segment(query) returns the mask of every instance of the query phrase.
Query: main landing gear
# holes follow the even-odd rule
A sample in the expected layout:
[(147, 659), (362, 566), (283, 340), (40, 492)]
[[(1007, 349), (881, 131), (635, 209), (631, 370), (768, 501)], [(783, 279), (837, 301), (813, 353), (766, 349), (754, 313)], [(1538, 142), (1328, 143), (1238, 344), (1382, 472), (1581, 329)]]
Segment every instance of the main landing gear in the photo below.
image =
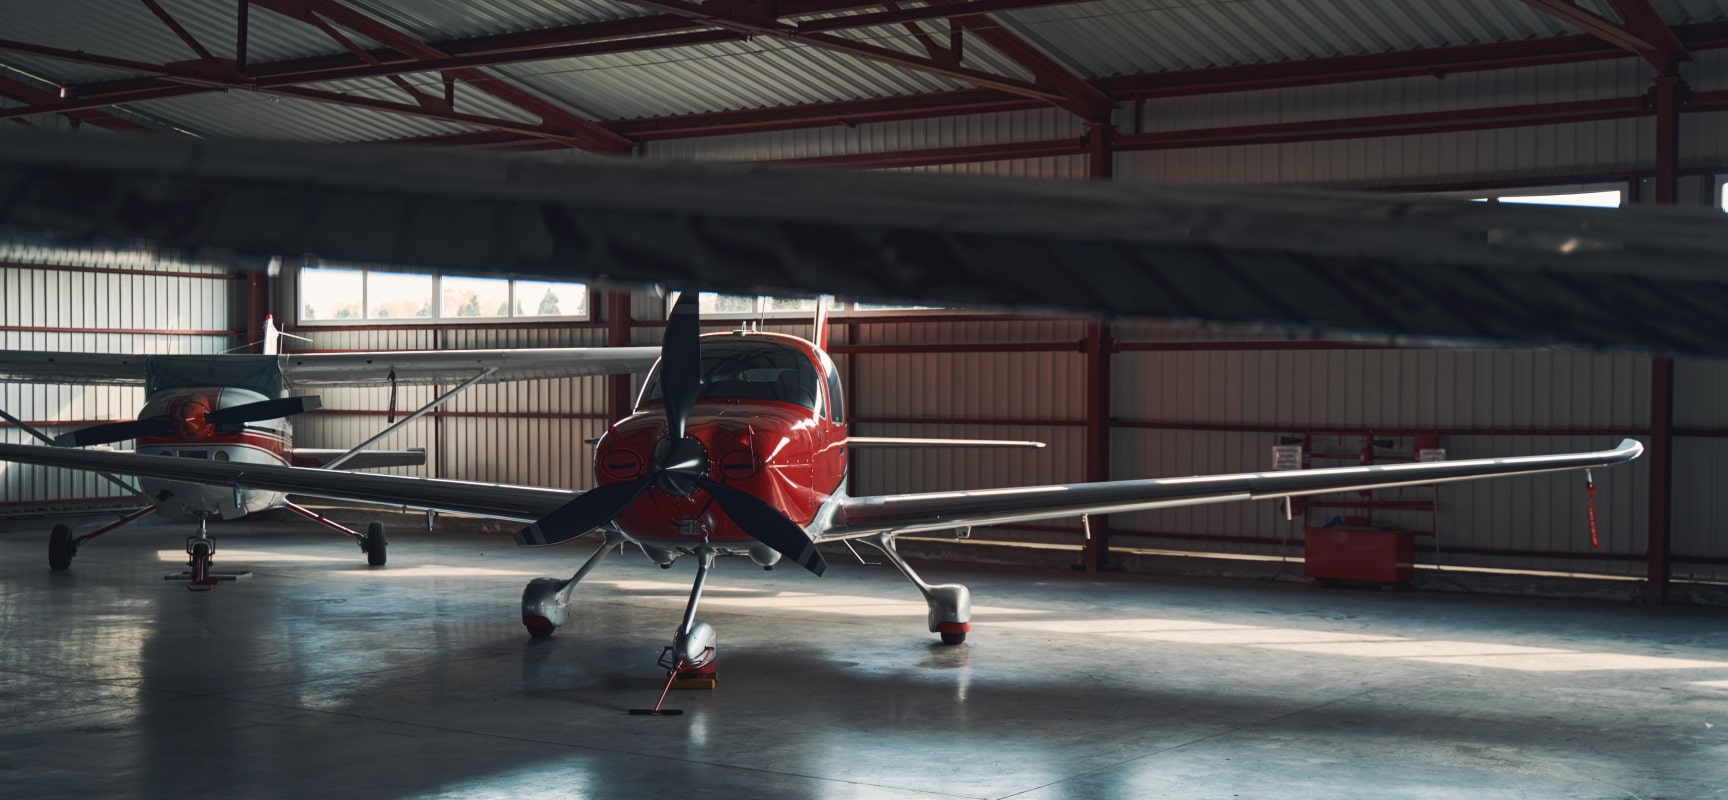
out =
[(923, 595), (927, 603), (929, 631), (940, 634), (943, 645), (957, 645), (963, 643), (969, 630), (971, 611), (971, 599), (968, 587), (957, 584), (932, 585), (924, 581), (896, 551), (893, 533), (882, 533), (863, 540), (882, 552), (888, 560), (908, 578)]
[(548, 638), (569, 619), (569, 602), (575, 586), (612, 550), (626, 541), (622, 535), (608, 530), (601, 545), (571, 578), (562, 581), (552, 578), (536, 578), (525, 587), (522, 600), (522, 623), (533, 638)]
[(150, 506), (127, 515), (116, 521), (82, 536), (74, 536), (69, 526), (62, 524), (54, 526), (50, 534), (48, 559), (51, 571), (65, 571), (69, 569), (73, 558), (82, 544), (156, 512), (156, 506)]
[(299, 505), (284, 501), (282, 507), (311, 521), (353, 538), (362, 551), (366, 553), (368, 565), (376, 567), (385, 566), (387, 559), (387, 541), (383, 524), (379, 522), (373, 522), (368, 525), (367, 534), (362, 534)]

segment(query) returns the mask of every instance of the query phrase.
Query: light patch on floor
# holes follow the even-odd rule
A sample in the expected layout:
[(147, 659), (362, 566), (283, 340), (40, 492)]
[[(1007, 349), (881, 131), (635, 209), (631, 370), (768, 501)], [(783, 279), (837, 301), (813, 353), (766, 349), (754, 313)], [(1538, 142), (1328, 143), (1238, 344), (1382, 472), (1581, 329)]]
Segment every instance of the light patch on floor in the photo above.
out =
[(1414, 640), (1387, 636), (1383, 641), (1348, 643), (1289, 644), (1275, 645), (1274, 649), (1294, 650), (1329, 655), (1382, 658), (1429, 659), (1448, 657), (1511, 656), (1574, 652), (1561, 649), (1494, 643), (1436, 640)]
[(1720, 662), (1636, 655), (1560, 651), (1556, 652), (1520, 655), (1492, 655), (1415, 658), (1411, 660), (1485, 667), (1531, 672), (1560, 672), (1616, 670), (1703, 669), (1728, 667), (1728, 662)]
[[(888, 600), (863, 596), (829, 595), (814, 596), (801, 593), (749, 598), (732, 597), (710, 598), (705, 593), (701, 604), (712, 607), (763, 609), (778, 611), (797, 611), (865, 617), (924, 616), (928, 607), (921, 601), (903, 600)], [(974, 616), (1032, 615), (1050, 613), (1044, 610), (991, 606), (973, 606)]]
[(1074, 620), (1040, 620), (1014, 621), (993, 625), (1001, 628), (1064, 633), (1093, 633), (1104, 634), (1157, 631), (1252, 629), (1259, 630), (1257, 626), (1218, 623), (1206, 621), (1139, 618), (1132, 619)]
[(1293, 629), (1248, 628), (1237, 630), (1203, 630), (1119, 633), (1110, 635), (1116, 638), (1198, 644), (1216, 644), (1262, 646), (1296, 643), (1351, 643), (1385, 641), (1396, 637), (1390, 637)]
[[(308, 563), (364, 563), (364, 554), (344, 556), (325, 556), (245, 549), (231, 549), (218, 547), (213, 557), (225, 566), (242, 562), (249, 565), (261, 564)], [(166, 563), (184, 563), (190, 558), (185, 549), (156, 551), (157, 560)]]
[[(1249, 646), (1333, 656), (1393, 659), (1533, 672), (1728, 668), (1728, 662), (1574, 650), (1500, 643), (1412, 639), (1404, 637), (1166, 619), (1138, 618), (1113, 620), (1028, 620), (993, 623), (992, 627), (1041, 632), (1090, 634), (1123, 639), (1205, 645)], [(1728, 680), (1700, 685), (1728, 689)]]
[(1693, 682), (1690, 685), (1707, 689), (1723, 691), (1728, 691), (1728, 679), (1721, 681), (1705, 681)]
[(443, 577), (533, 577), (537, 573), (530, 572), (447, 565), (423, 565), (418, 567), (402, 568), (331, 570), (329, 574), (348, 576), (406, 578)]
[[(692, 584), (688, 581), (681, 582), (667, 581), (630, 580), (594, 580), (583, 582), (587, 584), (598, 584), (611, 586), (624, 591), (661, 591), (681, 597), (688, 597)], [(704, 589), (704, 599), (714, 593), (760, 593), (764, 590), (758, 588), (719, 586), (707, 584)], [(798, 593), (782, 593), (782, 596), (814, 596), (814, 593), (796, 592)]]

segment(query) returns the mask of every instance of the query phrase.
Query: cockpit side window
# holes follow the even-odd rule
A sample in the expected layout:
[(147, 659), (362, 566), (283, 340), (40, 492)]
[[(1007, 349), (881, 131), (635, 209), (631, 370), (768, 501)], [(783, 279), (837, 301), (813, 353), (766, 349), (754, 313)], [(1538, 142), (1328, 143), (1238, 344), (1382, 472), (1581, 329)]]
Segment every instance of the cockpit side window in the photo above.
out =
[(828, 418), (837, 424), (844, 423), (842, 387), (835, 364), (825, 351), (817, 351), (825, 378), (829, 403), (827, 411)]
[[(818, 408), (819, 377), (814, 366), (802, 351), (779, 343), (757, 339), (706, 339), (700, 343), (701, 382), (697, 394), (698, 398), (713, 398), (780, 401), (814, 409)], [(661, 400), (660, 366), (656, 365), (642, 397), (643, 402)]]

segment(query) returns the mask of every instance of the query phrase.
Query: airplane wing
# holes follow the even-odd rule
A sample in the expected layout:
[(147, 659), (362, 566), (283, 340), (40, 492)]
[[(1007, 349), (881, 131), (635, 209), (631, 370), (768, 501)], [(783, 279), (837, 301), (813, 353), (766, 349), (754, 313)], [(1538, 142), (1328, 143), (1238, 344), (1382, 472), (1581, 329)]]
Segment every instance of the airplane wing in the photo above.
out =
[(32, 383), (144, 386), (147, 380), (147, 357), (128, 354), (49, 352), (0, 350), (0, 381)]
[(578, 492), (477, 482), (349, 472), (310, 468), (217, 462), (130, 453), (80, 450), (30, 445), (0, 445), (0, 460), (83, 470), (101, 471), (218, 486), (267, 490), (414, 509), (429, 509), (520, 521), (537, 521), (571, 500)]
[(847, 499), (836, 516), (835, 525), (818, 537), (818, 542), (888, 532), (918, 532), (1173, 507), (1468, 480), (1607, 466), (1631, 461), (1642, 453), (1643, 446), (1628, 438), (1610, 450), (1583, 453), (1285, 471), (1008, 488), (1002, 489), (857, 497)]
[[(1582, 453), (1223, 475), (846, 498), (831, 527), (817, 534), (817, 542), (888, 532), (916, 532), (1183, 506), (1456, 481), (1608, 466), (1628, 462), (1642, 454), (1642, 445), (1628, 438), (1611, 450)], [(573, 498), (574, 492), (462, 481), (204, 461), (123, 453), (86, 451), (23, 445), (0, 445), (0, 460), (151, 477), (220, 486), (261, 489), (417, 509), (430, 509), (529, 522), (540, 520)]]
[(212, 258), (310, 253), (341, 261), (504, 271), (525, 275), (657, 283), (754, 294), (799, 291), (933, 303), (1080, 309), (1104, 314), (1272, 326), (1279, 331), (1383, 336), (1403, 342), (1459, 341), (1573, 345), (1652, 352), (1728, 355), (1728, 219), (1709, 209), (1534, 207), (1376, 194), (1104, 181), (1013, 180), (607, 159), (562, 163), (405, 148), (46, 135), (23, 131), (0, 136), (0, 230), (67, 241), (144, 240)]
[[(290, 354), (277, 355), (286, 385), (297, 388), (385, 385), (393, 377), (398, 384), (457, 384), (492, 369), (481, 383), (646, 372), (660, 353), (656, 347), (509, 349)], [(51, 352), (0, 350), (0, 381), (33, 383), (146, 385), (152, 363), (199, 365), (218, 383), (228, 361), (256, 364), (264, 356), (244, 355), (143, 356), (127, 354)]]
[[(423, 447), (404, 450), (370, 450), (362, 451), (340, 465), (341, 470), (356, 470), (395, 467), (420, 466), (426, 464), (426, 452)], [(349, 451), (340, 449), (294, 448), (291, 453), (291, 462), (294, 466), (319, 468)]]
[(285, 354), (281, 356), (282, 374), (288, 386), (297, 388), (382, 385), (393, 378), (399, 384), (451, 384), (463, 382), (487, 370), (493, 370), (481, 383), (646, 372), (659, 355), (658, 347), (568, 348)]

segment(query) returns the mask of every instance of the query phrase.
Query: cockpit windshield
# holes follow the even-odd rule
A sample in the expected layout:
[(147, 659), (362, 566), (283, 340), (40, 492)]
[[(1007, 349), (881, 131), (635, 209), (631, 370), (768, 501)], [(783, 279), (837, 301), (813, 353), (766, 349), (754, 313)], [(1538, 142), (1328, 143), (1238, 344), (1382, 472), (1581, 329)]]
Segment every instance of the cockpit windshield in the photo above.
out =
[[(697, 398), (713, 398), (780, 401), (813, 409), (817, 408), (819, 376), (809, 358), (796, 348), (761, 338), (740, 337), (736, 338), (705, 338), (700, 341), (701, 381)], [(661, 366), (656, 365), (642, 397), (643, 402), (662, 400), (660, 381)]]

